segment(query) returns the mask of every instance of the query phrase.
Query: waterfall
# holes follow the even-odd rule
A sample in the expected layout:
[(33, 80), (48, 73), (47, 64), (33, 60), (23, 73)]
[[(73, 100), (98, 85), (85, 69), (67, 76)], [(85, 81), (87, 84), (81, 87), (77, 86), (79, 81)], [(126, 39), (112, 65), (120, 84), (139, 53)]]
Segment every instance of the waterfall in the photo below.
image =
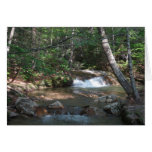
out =
[(110, 84), (106, 84), (106, 81), (104, 81), (103, 77), (96, 77), (86, 80), (83, 81), (77, 78), (73, 81), (73, 87), (88, 88), (97, 88), (107, 86)]

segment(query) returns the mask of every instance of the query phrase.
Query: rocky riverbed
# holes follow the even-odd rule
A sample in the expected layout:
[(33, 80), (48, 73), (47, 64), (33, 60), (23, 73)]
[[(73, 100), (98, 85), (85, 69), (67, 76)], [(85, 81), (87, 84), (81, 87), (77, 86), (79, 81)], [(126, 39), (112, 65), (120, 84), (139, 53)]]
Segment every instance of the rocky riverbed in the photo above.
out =
[[(81, 83), (77, 86), (73, 84), (75, 86), (63, 88), (53, 88), (39, 89), (34, 86), (27, 84), (25, 86), (23, 82), (19, 83), (14, 83), (8, 87), (8, 124), (11, 125), (47, 125), (94, 125), (144, 125), (144, 103), (138, 104), (134, 104), (129, 101), (124, 91), (120, 86), (116, 86), (110, 85), (109, 81), (104, 80), (103, 74), (95, 72), (96, 74), (88, 78), (86, 82), (83, 78), (79, 76), (75, 79), (81, 80)], [(99, 84), (101, 80), (106, 82), (102, 88)], [(93, 76), (102, 77), (102, 79), (93, 79)], [(85, 86), (92, 85), (93, 82), (93, 87), (89, 87), (85, 88), (80, 86)], [(94, 87), (95, 83), (98, 87)], [(143, 94), (142, 90), (139, 94)], [(85, 82), (88, 85), (84, 85)], [(94, 82), (98, 80), (99, 82)]]

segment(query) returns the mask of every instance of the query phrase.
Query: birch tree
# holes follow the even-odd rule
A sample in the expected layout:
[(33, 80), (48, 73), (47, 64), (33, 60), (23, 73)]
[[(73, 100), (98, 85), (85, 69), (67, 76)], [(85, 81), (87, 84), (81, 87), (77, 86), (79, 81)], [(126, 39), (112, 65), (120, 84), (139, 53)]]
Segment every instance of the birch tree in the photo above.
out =
[(11, 43), (15, 32), (15, 27), (12, 27), (9, 38), (8, 42), (7, 51), (8, 52), (9, 52)]
[(122, 72), (120, 70), (113, 55), (112, 51), (109, 44), (108, 39), (106, 35), (105, 31), (103, 27), (99, 27), (101, 28), (98, 28), (99, 33), (101, 36), (102, 48), (103, 46), (104, 52), (112, 69), (118, 81), (124, 89), (128, 95), (128, 96), (132, 96), (132, 88), (128, 81), (126, 79)]

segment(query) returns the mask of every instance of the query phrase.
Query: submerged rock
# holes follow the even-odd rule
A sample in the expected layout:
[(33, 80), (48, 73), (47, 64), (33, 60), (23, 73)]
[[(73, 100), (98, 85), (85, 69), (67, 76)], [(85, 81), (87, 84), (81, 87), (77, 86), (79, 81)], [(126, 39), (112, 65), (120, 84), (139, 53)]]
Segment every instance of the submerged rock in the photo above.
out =
[(53, 103), (48, 106), (48, 108), (57, 109), (64, 109), (64, 107), (62, 103), (58, 101), (57, 101)]
[(30, 115), (34, 116), (35, 114), (35, 110), (37, 106), (38, 108), (38, 104), (30, 99), (28, 98), (23, 97), (19, 97), (15, 103), (15, 104), (17, 111), (18, 111), (23, 114)]

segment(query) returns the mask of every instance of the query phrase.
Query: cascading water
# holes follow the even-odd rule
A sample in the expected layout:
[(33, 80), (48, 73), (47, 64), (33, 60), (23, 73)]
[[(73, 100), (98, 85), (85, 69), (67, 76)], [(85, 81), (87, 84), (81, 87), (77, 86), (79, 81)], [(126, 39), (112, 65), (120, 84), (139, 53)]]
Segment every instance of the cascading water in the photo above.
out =
[(73, 81), (73, 87), (86, 88), (97, 88), (107, 86), (110, 84), (107, 84), (105, 80), (104, 81), (103, 77), (96, 77), (86, 80), (83, 81), (77, 78)]

